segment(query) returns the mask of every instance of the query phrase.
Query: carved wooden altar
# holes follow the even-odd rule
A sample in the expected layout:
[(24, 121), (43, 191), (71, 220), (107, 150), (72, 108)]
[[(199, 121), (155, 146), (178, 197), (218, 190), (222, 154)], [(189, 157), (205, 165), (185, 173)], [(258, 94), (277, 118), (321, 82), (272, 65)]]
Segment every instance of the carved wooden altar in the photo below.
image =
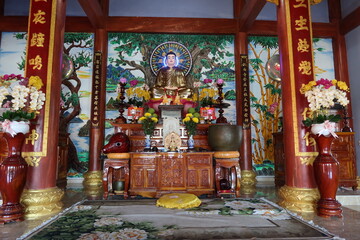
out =
[(154, 152), (142, 152), (144, 153), (135, 152), (131, 153), (130, 166), (130, 182), (129, 195), (139, 195), (152, 198), (159, 197), (164, 194), (172, 192), (188, 193), (192, 193), (198, 196), (204, 194), (214, 195), (214, 189), (213, 152), (162, 152), (158, 153)]

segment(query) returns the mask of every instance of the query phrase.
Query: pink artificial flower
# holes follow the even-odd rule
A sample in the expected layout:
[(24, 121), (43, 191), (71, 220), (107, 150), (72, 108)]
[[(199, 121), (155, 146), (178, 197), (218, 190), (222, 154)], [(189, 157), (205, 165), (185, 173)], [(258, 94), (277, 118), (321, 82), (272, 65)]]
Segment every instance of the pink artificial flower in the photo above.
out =
[(10, 108), (11, 106), (11, 101), (6, 101), (6, 103), (4, 103), (2, 107), (5, 108)]
[(126, 84), (127, 83), (127, 79), (125, 78), (120, 78), (119, 82), (123, 84)]
[(135, 79), (130, 81), (130, 85), (131, 87), (135, 87), (138, 83), (138, 80)]
[(276, 110), (279, 104), (277, 102), (273, 102), (275, 103), (271, 104), (268, 110), (269, 113), (274, 114), (274, 113)]
[(338, 137), (335, 133), (335, 123), (333, 122), (328, 121), (330, 120), (325, 120), (323, 124), (325, 130), (327, 130), (332, 136), (336, 138)]
[(219, 79), (215, 82), (219, 85), (223, 85), (224, 84), (224, 80), (223, 79)]
[(323, 85), (325, 89), (327, 89), (333, 86), (332, 81), (331, 81), (327, 79), (321, 78), (320, 80), (316, 81), (317, 85)]
[(205, 84), (212, 83), (212, 80), (210, 79), (204, 79), (203, 81)]
[(11, 121), (7, 119), (5, 119), (2, 123), (2, 127), (4, 131), (5, 132), (6, 132), (13, 136), (15, 135), (15, 131), (11, 128)]

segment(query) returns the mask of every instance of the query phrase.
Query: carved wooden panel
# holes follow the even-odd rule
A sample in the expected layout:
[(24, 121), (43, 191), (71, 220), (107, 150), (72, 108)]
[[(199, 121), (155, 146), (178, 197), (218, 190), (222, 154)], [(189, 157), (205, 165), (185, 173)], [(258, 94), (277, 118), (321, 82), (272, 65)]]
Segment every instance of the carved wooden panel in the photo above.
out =
[(186, 164), (184, 158), (181, 154), (170, 155), (164, 154), (158, 158), (158, 170), (159, 176), (158, 180), (159, 186), (158, 184), (159, 189), (185, 189), (186, 185), (185, 180), (186, 168)]
[(155, 153), (151, 152), (147, 153), (143, 152), (141, 153), (131, 153), (130, 168), (130, 187), (129, 191), (130, 195), (141, 195), (147, 197), (158, 197), (165, 193), (176, 192), (190, 192), (197, 195), (208, 194), (214, 194), (213, 152), (194, 152), (172, 153), (162, 153), (164, 152)]
[[(356, 173), (357, 173), (354, 140), (354, 132), (337, 132), (338, 138), (334, 139), (331, 146), (331, 151), (333, 156), (338, 160), (340, 168), (340, 175), (339, 186), (357, 188)], [(273, 133), (274, 141), (274, 145), (275, 167), (275, 183), (278, 187), (284, 185), (285, 181), (285, 162), (283, 146), (283, 133)]]
[(209, 189), (213, 187), (214, 183), (213, 157), (214, 156), (210, 155), (205, 156), (200, 153), (190, 153), (186, 155), (188, 167), (188, 186), (192, 188), (199, 189)]

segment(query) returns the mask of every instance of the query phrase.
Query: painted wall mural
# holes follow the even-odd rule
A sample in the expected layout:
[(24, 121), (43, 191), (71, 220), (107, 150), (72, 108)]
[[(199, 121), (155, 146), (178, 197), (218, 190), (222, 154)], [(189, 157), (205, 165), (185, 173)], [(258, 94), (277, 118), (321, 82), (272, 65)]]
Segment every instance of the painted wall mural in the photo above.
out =
[[(87, 33), (66, 33), (64, 40), (64, 54), (70, 57), (73, 64), (74, 72), (67, 78), (63, 79), (62, 83), (60, 121), (60, 128), (59, 126), (60, 135), (68, 133), (70, 138), (68, 152), (68, 169), (69, 167), (68, 177), (73, 178), (80, 178), (87, 169), (89, 158), (89, 132), (90, 126), (91, 104), (92, 78), (93, 41), (93, 34)], [(60, 138), (60, 144), (64, 139)], [(62, 67), (66, 70), (66, 65)]]
[[(156, 77), (153, 70), (160, 67), (156, 64), (160, 60), (154, 60), (154, 54), (164, 54), (168, 50), (185, 53), (185, 51), (179, 51), (179, 45), (183, 46), (190, 52), (192, 64), (188, 70), (187, 79), (188, 86), (192, 87), (198, 84), (199, 88), (199, 94), (207, 92), (214, 87), (208, 83), (209, 78), (213, 82), (218, 79), (222, 78), (225, 82), (224, 93), (225, 91), (225, 102), (230, 103), (231, 106), (225, 110), (225, 116), (230, 122), (235, 123), (236, 116), (235, 105), (235, 80), (234, 57), (234, 37), (226, 35), (187, 35), (165, 34), (114, 33), (109, 34), (109, 43), (108, 54), (109, 52), (107, 79), (107, 95), (106, 99), (107, 103), (106, 119), (114, 119), (118, 117), (119, 113), (116, 108), (112, 105), (118, 96), (116, 88), (120, 78), (126, 78), (128, 82), (125, 102), (126, 101), (138, 106), (143, 105), (144, 101), (143, 96), (145, 96), (143, 89), (147, 86), (152, 87), (155, 81)], [(111, 124), (107, 123), (106, 136), (112, 135), (114, 131)], [(137, 101), (133, 101), (135, 96)], [(178, 44), (170, 44), (174, 42)]]
[[(132, 86), (132, 90), (143, 89), (144, 84), (151, 86), (155, 80), (155, 75), (152, 71), (150, 64), (150, 57), (155, 48), (162, 43), (171, 41), (181, 43), (190, 51), (193, 63), (188, 75), (188, 81), (193, 85), (195, 81), (201, 84), (199, 91), (206, 89), (210, 90), (213, 86), (207, 83), (208, 79), (214, 80), (221, 78), (225, 80), (226, 102), (232, 105), (225, 110), (225, 117), (232, 123), (236, 122), (235, 100), (234, 37), (225, 35), (195, 35), (112, 33), (109, 36), (109, 46), (108, 69), (106, 81), (106, 100), (107, 104), (106, 119), (113, 119), (119, 116), (118, 109), (113, 107), (112, 103), (118, 96), (116, 90), (119, 79), (124, 77), (136, 84)], [(278, 46), (277, 39), (272, 37), (249, 37), (249, 49), (252, 113), (252, 135), (254, 168), (258, 175), (273, 175), (273, 158), (272, 133), (281, 130), (281, 83), (269, 79), (264, 68), (267, 61), (273, 55), (278, 53)], [(74, 63), (75, 73), (65, 83), (62, 94), (63, 118), (72, 113), (74, 117), (64, 125), (70, 134), (71, 141), (76, 151), (71, 152), (77, 156), (71, 156), (73, 168), (68, 172), (68, 177), (75, 178), (82, 178), (82, 174), (88, 163), (89, 144), (88, 121), (90, 116), (91, 98), (93, 39), (92, 34), (76, 33), (67, 33), (65, 41), (64, 49)], [(0, 47), (0, 74), (23, 74), (23, 63), (25, 54), (26, 42), (25, 37), (18, 37), (24, 33), (3, 32)], [(334, 79), (334, 72), (332, 46), (332, 39), (314, 39), (315, 62), (317, 79), (322, 78)], [(115, 131), (108, 120), (106, 124), (105, 136), (110, 136)], [(130, 100), (128, 95), (126, 101)]]
[[(274, 154), (272, 133), (277, 132), (282, 130), (282, 116), (281, 81), (273, 81), (266, 73), (265, 66), (268, 60), (276, 54), (279, 54), (279, 49), (278, 42), (276, 37), (269, 37), (255, 36), (249, 38), (248, 53), (249, 51), (250, 73), (251, 108), (252, 128), (252, 155), (254, 170), (259, 176), (264, 175), (274, 175)], [(313, 42), (315, 66), (315, 74), (317, 79), (323, 78), (334, 79), (334, 71), (332, 47), (332, 39), (323, 39), (315, 38)]]

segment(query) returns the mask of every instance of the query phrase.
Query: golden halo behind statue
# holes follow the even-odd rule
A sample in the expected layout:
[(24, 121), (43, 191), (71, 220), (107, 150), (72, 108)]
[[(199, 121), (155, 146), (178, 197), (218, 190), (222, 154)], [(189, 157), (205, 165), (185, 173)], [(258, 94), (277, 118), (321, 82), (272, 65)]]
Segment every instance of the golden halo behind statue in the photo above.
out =
[(177, 67), (183, 69), (185, 75), (186, 75), (190, 72), (192, 65), (192, 58), (189, 50), (183, 45), (179, 43), (175, 42), (166, 42), (157, 46), (153, 51), (150, 57), (150, 63), (151, 69), (155, 75), (157, 75), (159, 70), (163, 67), (165, 67), (165, 58), (167, 53), (169, 52), (173, 52), (176, 54), (177, 60)]

